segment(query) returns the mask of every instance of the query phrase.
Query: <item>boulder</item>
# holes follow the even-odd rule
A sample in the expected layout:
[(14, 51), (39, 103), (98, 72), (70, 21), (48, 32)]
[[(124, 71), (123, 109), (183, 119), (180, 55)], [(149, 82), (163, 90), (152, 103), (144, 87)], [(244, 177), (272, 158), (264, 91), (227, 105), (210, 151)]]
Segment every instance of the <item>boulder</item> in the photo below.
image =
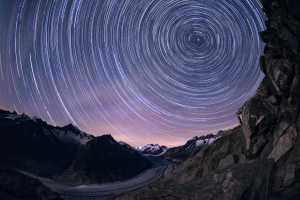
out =
[(228, 166), (238, 162), (239, 158), (238, 156), (234, 154), (231, 154), (229, 155), (220, 161), (218, 169), (219, 168), (224, 168)]

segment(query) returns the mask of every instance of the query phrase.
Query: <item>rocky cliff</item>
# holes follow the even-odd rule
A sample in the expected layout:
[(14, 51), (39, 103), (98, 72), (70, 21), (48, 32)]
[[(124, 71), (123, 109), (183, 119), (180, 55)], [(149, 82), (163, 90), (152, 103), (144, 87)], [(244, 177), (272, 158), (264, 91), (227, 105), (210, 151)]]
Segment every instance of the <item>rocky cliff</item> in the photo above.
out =
[(270, 195), (287, 199), (291, 199), (300, 195), (300, 152), (299, 139), (300, 120), (299, 116), (300, 102), (300, 51), (299, 47), (300, 35), (300, 1), (294, 0), (279, 1), (265, 0), (263, 3), (263, 9), (266, 14), (268, 19), (266, 22), (267, 30), (261, 33), (261, 38), (266, 44), (263, 57), (261, 57), (261, 69), (265, 73), (265, 77), (257, 91), (257, 94), (238, 111), (237, 115), (242, 125), (246, 144), (246, 149), (245, 154), (248, 160), (254, 160), (275, 159), (274, 172), (273, 180), (270, 186), (271, 188)]
[(117, 199), (247, 199), (300, 199), (300, 140), (299, 136), (300, 124), (299, 110), (300, 106), (300, 30), (300, 0), (263, 0), (263, 9), (268, 18), (266, 22), (267, 30), (261, 33), (262, 40), (266, 43), (264, 55), (261, 59), (260, 65), (265, 77), (259, 87), (255, 96), (247, 102), (236, 112), (242, 126), (226, 132), (223, 137), (207, 148), (202, 150), (184, 162), (176, 169), (144, 190), (127, 193), (114, 198)]

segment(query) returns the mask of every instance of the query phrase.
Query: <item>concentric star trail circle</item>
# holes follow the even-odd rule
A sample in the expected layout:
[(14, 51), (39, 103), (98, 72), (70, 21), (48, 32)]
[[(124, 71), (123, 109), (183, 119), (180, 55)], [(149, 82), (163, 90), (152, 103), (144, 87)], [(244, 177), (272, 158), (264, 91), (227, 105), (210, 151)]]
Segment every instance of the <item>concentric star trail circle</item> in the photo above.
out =
[(94, 0), (55, 1), (39, 0), (34, 1), (24, 0), (1, 0), (0, 5), (0, 40), (1, 44), (0, 57), (0, 107), (21, 113), (25, 112), (32, 116), (35, 115), (52, 124), (61, 126), (71, 122), (83, 130), (96, 135), (111, 134), (116, 138), (134, 145), (143, 145), (150, 142), (155, 142), (171, 146), (181, 144), (196, 135), (202, 135), (233, 127), (238, 124), (235, 114), (238, 108), (254, 94), (263, 77), (259, 67), (259, 58), (263, 53), (263, 44), (258, 33), (264, 29), (265, 16), (258, 1), (254, 0), (241, 1), (237, 0), (170, 0), (166, 1), (148, 0), (104, 0), (100, 1)]

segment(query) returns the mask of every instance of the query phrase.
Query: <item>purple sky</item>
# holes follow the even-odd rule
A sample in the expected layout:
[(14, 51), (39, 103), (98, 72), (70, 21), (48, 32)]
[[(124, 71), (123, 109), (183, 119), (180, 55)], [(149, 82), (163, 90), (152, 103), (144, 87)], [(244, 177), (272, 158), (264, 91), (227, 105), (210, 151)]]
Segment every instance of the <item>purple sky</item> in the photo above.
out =
[(158, 1), (142, 0), (138, 1), (126, 0), (96, 0), (52, 1), (1, 0), (0, 8), (0, 108), (39, 117), (50, 124), (61, 126), (72, 123), (84, 131), (94, 135), (112, 134), (115, 139), (124, 141), (134, 146), (155, 143), (171, 146), (181, 145), (191, 138), (235, 127), (239, 124), (235, 114), (242, 105), (253, 96), (264, 75), (259, 67), (259, 58), (263, 51), (263, 45), (258, 33), (263, 30), (265, 17), (258, 2), (253, 0), (247, 1), (232, 0), (222, 1), (208, 0), (202, 1), (182, 0)]

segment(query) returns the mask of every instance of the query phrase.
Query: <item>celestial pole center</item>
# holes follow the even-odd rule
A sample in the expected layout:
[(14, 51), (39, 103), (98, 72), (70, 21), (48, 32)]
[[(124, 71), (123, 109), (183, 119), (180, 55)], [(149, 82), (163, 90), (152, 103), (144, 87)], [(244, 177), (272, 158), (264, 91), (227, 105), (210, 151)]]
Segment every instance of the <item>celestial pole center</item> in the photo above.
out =
[(111, 134), (114, 138), (127, 142), (133, 146), (157, 143), (169, 146), (181, 145), (195, 136), (205, 135), (234, 127), (239, 124), (235, 114), (242, 105), (253, 96), (264, 76), (259, 67), (259, 61), (264, 45), (258, 33), (265, 29), (264, 24), (266, 18), (258, 0), (170, 0), (166, 1), (154, 0), (72, 0), (53, 1), (49, 0), (2, 0), (0, 4), (0, 108), (39, 117), (53, 125), (61, 126), (71, 123), (88, 133), (95, 135)]

